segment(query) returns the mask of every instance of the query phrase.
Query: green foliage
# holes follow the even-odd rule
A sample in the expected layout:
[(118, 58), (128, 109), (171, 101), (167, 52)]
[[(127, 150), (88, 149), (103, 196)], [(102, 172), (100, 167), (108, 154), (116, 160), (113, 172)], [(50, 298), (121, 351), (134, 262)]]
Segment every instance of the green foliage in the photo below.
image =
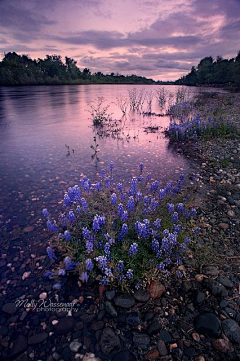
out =
[(92, 74), (90, 70), (86, 68), (81, 71), (77, 66), (77, 61), (68, 57), (65, 57), (65, 62), (63, 62), (61, 56), (57, 55), (48, 55), (43, 59), (33, 60), (26, 55), (19, 55), (14, 52), (8, 52), (0, 63), (0, 85), (38, 85), (45, 84), (49, 85), (68, 84), (111, 83), (142, 84), (154, 84), (155, 82), (151, 79), (134, 75), (128, 76), (113, 73), (105, 75), (103, 73), (99, 72)]
[(192, 68), (190, 73), (180, 79), (176, 81), (176, 84), (189, 85), (232, 85), (235, 87), (240, 88), (240, 50), (235, 59), (224, 59), (219, 56), (214, 60), (211, 56), (203, 58), (198, 64), (197, 68), (193, 67)]

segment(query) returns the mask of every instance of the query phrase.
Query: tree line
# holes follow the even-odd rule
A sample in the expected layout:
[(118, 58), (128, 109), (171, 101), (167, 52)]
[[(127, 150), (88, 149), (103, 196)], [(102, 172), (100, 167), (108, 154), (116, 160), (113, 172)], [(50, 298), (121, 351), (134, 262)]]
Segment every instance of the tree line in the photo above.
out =
[(181, 78), (175, 82), (176, 84), (185, 85), (230, 85), (237, 88), (240, 88), (240, 50), (236, 57), (229, 59), (225, 59), (219, 56), (215, 59), (211, 56), (206, 57), (202, 59), (196, 67), (193, 66), (189, 74)]
[(77, 61), (66, 56), (63, 62), (61, 55), (48, 55), (43, 59), (32, 60), (28, 55), (20, 55), (15, 52), (7, 52), (0, 63), (0, 85), (32, 85), (77, 84), (100, 83), (104, 84), (109, 83), (142, 84), (157, 84), (154, 80), (139, 76), (134, 75), (126, 76), (112, 73), (104, 75), (102, 72), (97, 72), (92, 74), (88, 68), (85, 68), (81, 71), (77, 66)]

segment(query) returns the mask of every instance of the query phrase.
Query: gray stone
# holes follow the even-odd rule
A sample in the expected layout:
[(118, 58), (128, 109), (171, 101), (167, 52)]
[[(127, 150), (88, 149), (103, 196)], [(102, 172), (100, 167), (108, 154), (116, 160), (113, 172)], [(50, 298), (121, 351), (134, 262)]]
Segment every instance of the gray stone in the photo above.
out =
[(208, 335), (208, 336), (216, 338), (220, 336), (221, 332), (221, 326), (220, 321), (217, 316), (213, 313), (209, 312), (204, 312), (196, 317), (194, 321), (194, 325), (195, 329), (199, 334)]
[(165, 342), (163, 340), (159, 340), (158, 343), (158, 349), (160, 356), (165, 356), (169, 353), (168, 352)]
[(122, 294), (124, 295), (120, 295), (114, 298), (115, 305), (124, 308), (131, 308), (135, 303), (135, 299), (130, 295), (125, 294), (127, 295)]
[(128, 315), (126, 318), (126, 323), (131, 326), (134, 327), (135, 327), (139, 325), (141, 321), (138, 313), (137, 312), (133, 312), (129, 314)]
[(28, 338), (28, 344), (31, 345), (42, 343), (48, 338), (48, 334), (45, 332), (37, 334), (36, 334)]
[(27, 348), (27, 342), (26, 338), (22, 335), (21, 335), (14, 341), (13, 342), (13, 346), (8, 355), (10, 359), (24, 352)]
[(228, 296), (228, 293), (226, 289), (223, 285), (216, 281), (211, 279), (205, 279), (203, 283), (206, 288), (214, 295), (223, 298)]
[(76, 341), (74, 341), (70, 343), (70, 349), (71, 351), (76, 353), (76, 351), (77, 353), (79, 349), (82, 345), (82, 344)]
[(157, 320), (152, 321), (148, 326), (147, 329), (148, 334), (152, 335), (157, 334), (162, 328), (162, 324)]
[(205, 301), (206, 297), (204, 293), (198, 290), (194, 290), (192, 296), (193, 294), (193, 301), (195, 305), (200, 305)]
[(204, 267), (203, 268), (203, 272), (205, 275), (214, 276), (218, 276), (219, 272), (218, 267), (212, 266), (206, 266)]
[(6, 303), (8, 304), (4, 304), (2, 308), (2, 311), (8, 314), (14, 314), (16, 312), (17, 308), (15, 304), (16, 303)]
[(110, 301), (106, 301), (105, 306), (106, 311), (109, 315), (113, 317), (117, 317), (117, 315), (118, 315), (116, 310), (112, 303)]
[(234, 285), (233, 284), (230, 279), (226, 276), (222, 275), (220, 275), (217, 280), (220, 283), (228, 289), (232, 289)]
[(223, 330), (225, 334), (229, 339), (232, 342), (240, 344), (240, 327), (237, 322), (231, 319), (225, 319), (222, 323)]
[(145, 290), (140, 289), (135, 291), (133, 296), (134, 296), (135, 299), (139, 302), (146, 302), (148, 301), (150, 297), (150, 293), (145, 289)]
[(159, 335), (159, 339), (162, 340), (167, 343), (171, 343), (172, 341), (172, 337), (170, 333), (166, 330), (162, 330)]
[(150, 337), (146, 334), (138, 333), (134, 333), (133, 337), (133, 341), (136, 347), (142, 348), (143, 350), (147, 350), (148, 348), (148, 346), (150, 342)]
[(107, 290), (105, 293), (106, 298), (109, 302), (110, 301), (115, 297), (115, 293), (117, 293), (113, 290)]
[(108, 327), (106, 327), (103, 331), (103, 332), (100, 339), (100, 346), (102, 351), (105, 355), (109, 355), (110, 354), (114, 351), (116, 351), (120, 349), (120, 341), (119, 337), (115, 334), (112, 328)]

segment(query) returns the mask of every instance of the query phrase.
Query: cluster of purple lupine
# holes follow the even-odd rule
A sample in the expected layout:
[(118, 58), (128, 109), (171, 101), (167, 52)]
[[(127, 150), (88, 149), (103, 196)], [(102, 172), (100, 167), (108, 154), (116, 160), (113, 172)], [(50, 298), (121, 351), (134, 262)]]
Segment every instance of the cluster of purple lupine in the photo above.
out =
[(172, 120), (176, 118), (180, 119), (182, 121), (186, 120), (188, 116), (192, 113), (194, 108), (192, 103), (190, 102), (180, 102), (170, 106), (167, 113), (170, 115), (170, 119)]
[(197, 139), (200, 137), (222, 137), (230, 134), (234, 132), (236, 128), (232, 124), (230, 120), (219, 119), (212, 117), (204, 117), (198, 114), (192, 118), (191, 118), (184, 122), (179, 123), (171, 122), (166, 132), (169, 137), (171, 141), (184, 141)]
[[(143, 175), (144, 164), (140, 162), (138, 175), (132, 178), (129, 184), (118, 183), (114, 181), (114, 165), (111, 161), (109, 171), (101, 170), (101, 179), (94, 184), (85, 176), (80, 180), (79, 184), (69, 188), (63, 199), (63, 211), (60, 216), (58, 223), (51, 219), (47, 209), (43, 209), (43, 214), (47, 219), (47, 227), (49, 231), (57, 234), (61, 245), (67, 249), (71, 249), (71, 253), (61, 262), (58, 271), (47, 271), (46, 276), (53, 278), (53, 275), (64, 276), (68, 271), (79, 270), (81, 281), (87, 281), (90, 276), (101, 281), (99, 283), (106, 285), (112, 283), (119, 284), (138, 283), (153, 273), (160, 272), (165, 276), (169, 274), (169, 269), (181, 265), (184, 253), (191, 242), (190, 238), (199, 233), (199, 228), (192, 229), (190, 219), (196, 216), (196, 210), (187, 208), (187, 201), (189, 197), (185, 195), (183, 184), (185, 183), (184, 174), (180, 174), (179, 179), (176, 183), (170, 182), (164, 187), (160, 187), (160, 181), (152, 180), (150, 174)], [(52, 263), (58, 264), (58, 258), (51, 247), (47, 247), (47, 253)], [(182, 277), (181, 273), (178, 269), (177, 276)], [(55, 286), (56, 290), (60, 284), (59, 282)]]

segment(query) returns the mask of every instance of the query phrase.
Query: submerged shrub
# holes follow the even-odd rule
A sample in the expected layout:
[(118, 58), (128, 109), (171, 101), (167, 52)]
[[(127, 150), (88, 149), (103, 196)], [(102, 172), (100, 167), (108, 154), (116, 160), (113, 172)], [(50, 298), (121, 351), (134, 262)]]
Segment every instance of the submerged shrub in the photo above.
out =
[[(169, 182), (165, 188), (160, 188), (158, 181), (151, 180), (151, 175), (144, 176), (143, 172), (144, 166), (141, 162), (139, 166), (139, 177), (133, 177), (129, 184), (115, 183), (113, 176), (114, 165), (111, 161), (108, 175), (105, 170), (101, 170), (101, 180), (94, 185), (85, 175), (80, 181), (78, 185), (69, 188), (63, 199), (63, 212), (59, 218), (59, 223), (63, 224), (58, 226), (62, 230), (58, 237), (60, 246), (67, 254), (64, 261), (55, 272), (61, 275), (66, 271), (70, 272), (74, 270), (78, 271), (82, 282), (86, 281), (91, 277), (104, 285), (112, 284), (113, 285), (128, 286), (150, 280), (153, 276), (168, 275), (170, 269), (176, 269), (181, 265), (183, 256), (191, 241), (190, 237), (197, 234), (191, 220), (196, 214), (196, 209), (188, 209), (186, 202), (187, 197), (183, 191), (184, 175), (180, 174), (178, 183)], [(55, 252), (47, 248), (48, 255), (56, 262)], [(57, 224), (54, 220), (50, 224)]]

